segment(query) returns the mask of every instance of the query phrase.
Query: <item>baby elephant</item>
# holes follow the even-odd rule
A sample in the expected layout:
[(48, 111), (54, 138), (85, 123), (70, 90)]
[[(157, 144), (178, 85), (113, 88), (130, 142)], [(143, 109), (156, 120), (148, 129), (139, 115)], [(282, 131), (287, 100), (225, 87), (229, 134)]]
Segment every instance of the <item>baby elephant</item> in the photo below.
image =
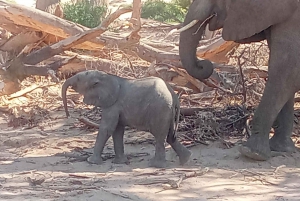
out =
[(175, 134), (177, 127), (179, 118), (180, 108), (178, 97), (169, 85), (165, 83), (162, 79), (154, 77), (132, 80), (121, 78), (117, 76), (111, 75), (101, 71), (92, 70), (81, 72), (66, 80), (62, 87), (62, 96), (66, 114), (69, 117), (67, 106), (66, 93), (68, 87), (71, 86), (76, 91), (84, 96), (83, 102), (87, 104), (101, 107), (102, 111), (102, 117), (94, 148), (93, 155), (88, 158), (88, 162), (98, 164), (102, 163), (101, 155), (105, 144), (112, 134), (115, 154), (114, 163), (127, 163), (128, 159), (124, 154), (124, 146), (123, 139), (125, 126), (129, 126), (141, 130), (151, 132), (154, 136), (156, 141), (155, 150), (155, 155), (150, 162), (150, 166), (155, 167), (166, 167), (165, 150), (164, 142), (166, 138), (167, 141), (179, 156), (180, 164), (185, 164), (191, 156), (191, 152), (178, 141)]

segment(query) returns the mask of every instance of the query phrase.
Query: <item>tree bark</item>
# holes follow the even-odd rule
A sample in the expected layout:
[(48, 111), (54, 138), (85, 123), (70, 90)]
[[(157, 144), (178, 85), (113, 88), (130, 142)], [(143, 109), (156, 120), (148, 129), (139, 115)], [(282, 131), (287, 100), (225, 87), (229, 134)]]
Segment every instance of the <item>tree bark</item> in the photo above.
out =
[(50, 5), (55, 5), (61, 1), (59, 0), (36, 0), (36, 9), (43, 10), (41, 11), (46, 11), (48, 7), (52, 6)]
[[(7, 2), (0, 1), (0, 22), (1, 26), (6, 25), (5, 29), (10, 30), (8, 31), (15, 29), (6, 27), (11, 27), (22, 26), (18, 29), (21, 33), (22, 27), (26, 27), (31, 30), (40, 30), (50, 35), (54, 35), (62, 39), (67, 38), (70, 36), (82, 33), (83, 32), (89, 30), (88, 28), (60, 18), (39, 10), (32, 8), (9, 3)], [(99, 50), (105, 46), (105, 39), (103, 40), (100, 38), (94, 38), (90, 41), (86, 41), (78, 46), (77, 48), (82, 49), (95, 50)], [(132, 11), (129, 8), (127, 12)]]
[(136, 25), (136, 24), (140, 24), (141, 12), (141, 0), (133, 0), (133, 8), (132, 15), (130, 21), (132, 23)]
[(2, 51), (11, 52), (15, 52), (18, 54), (26, 45), (34, 43), (40, 40), (43, 36), (42, 32), (36, 31), (32, 32), (23, 32), (17, 35), (11, 37), (5, 42), (0, 45), (0, 50)]
[[(46, 46), (34, 52), (32, 52), (28, 55), (24, 54), (26, 52), (22, 51), (20, 54), (18, 51), (18, 56), (12, 59), (7, 61), (0, 70), (0, 73), (4, 82), (9, 85), (2, 87), (2, 94), (10, 94), (16, 92), (15, 89), (19, 90), (20, 86), (19, 85), (22, 80), (27, 77), (31, 75), (39, 75), (43, 76), (48, 75), (56, 79), (54, 71), (63, 65), (69, 62), (69, 60), (65, 61), (60, 61), (51, 64), (47, 66), (34, 66), (37, 64), (53, 56), (71, 48), (99, 35), (106, 31), (108, 25), (121, 15), (127, 12), (131, 11), (131, 9), (123, 8), (113, 13), (104, 20), (100, 26), (93, 29), (90, 29), (81, 33), (67, 38), (57, 43), (50, 46)], [(14, 38), (18, 39), (18, 37), (13, 37), (9, 43), (14, 44), (20, 45), (14, 42)], [(6, 49), (10, 48), (7, 45), (9, 40), (1, 47)], [(21, 42), (21, 47), (27, 44), (25, 44)], [(0, 4), (4, 2), (0, 2)]]
[(226, 55), (231, 51), (239, 46), (239, 44), (232, 41), (224, 41), (224, 39), (220, 36), (218, 37), (213, 39), (212, 43), (207, 45), (199, 46), (201, 47), (197, 48), (197, 53), (196, 53), (198, 57), (203, 58), (210, 60), (214, 62), (220, 63), (224, 63), (224, 64), (229, 62), (229, 57)]

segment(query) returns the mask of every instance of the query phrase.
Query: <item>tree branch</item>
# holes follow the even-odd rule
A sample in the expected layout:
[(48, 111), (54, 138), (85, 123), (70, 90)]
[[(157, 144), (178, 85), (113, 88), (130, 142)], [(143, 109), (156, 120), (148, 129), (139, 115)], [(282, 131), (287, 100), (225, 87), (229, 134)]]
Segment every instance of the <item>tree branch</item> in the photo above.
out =
[(86, 41), (100, 35), (105, 32), (109, 24), (112, 22), (121, 15), (123, 14), (131, 11), (131, 9), (127, 8), (121, 8), (110, 15), (97, 27), (83, 32), (74, 36), (71, 36), (57, 43), (50, 46), (47, 46), (37, 51), (30, 54), (25, 58), (24, 63), (34, 65), (40, 62), (60, 53)]

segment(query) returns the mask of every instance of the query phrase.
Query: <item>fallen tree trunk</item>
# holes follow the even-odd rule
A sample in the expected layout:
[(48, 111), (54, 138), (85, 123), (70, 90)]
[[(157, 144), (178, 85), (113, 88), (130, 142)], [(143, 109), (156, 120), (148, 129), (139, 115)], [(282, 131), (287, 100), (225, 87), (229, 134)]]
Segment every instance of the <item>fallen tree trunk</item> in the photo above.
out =
[(191, 108), (184, 107), (180, 108), (180, 111), (181, 115), (188, 116), (192, 116), (196, 114), (194, 113), (196, 113), (203, 110), (203, 108)]
[[(76, 54), (70, 52), (71, 57), (69, 56), (56, 56), (48, 62), (59, 61), (63, 59), (70, 58), (74, 57), (74, 59), (67, 64), (63, 65), (59, 70), (59, 72), (63, 77), (78, 73), (79, 72), (87, 70), (99, 70), (107, 72), (111, 72), (112, 69), (123, 69), (129, 71), (129, 67), (126, 67), (122, 66), (116, 62), (106, 59), (99, 58), (90, 56), (84, 56)], [(67, 52), (68, 55), (69, 53), (69, 52)]]
[[(31, 30), (40, 30), (50, 35), (54, 35), (60, 39), (64, 39), (86, 31), (91, 30), (90, 29), (75, 23), (65, 20), (61, 18), (40, 10), (28, 7), (15, 4), (7, 3), (9, 2), (0, 1), (0, 24), (5, 24), (5, 29), (9, 31), (15, 31), (15, 26), (27, 27)], [(86, 41), (76, 47), (80, 49), (97, 50), (102, 49), (105, 45), (105, 39), (97, 38), (93, 38), (88, 41)], [(126, 8), (127, 12), (133, 11), (131, 8)], [(19, 31), (23, 31), (20, 28)]]
[(215, 39), (212, 43), (208, 44), (210, 45), (202, 46), (197, 48), (197, 53), (196, 53), (198, 57), (207, 59), (214, 62), (219, 63), (224, 63), (224, 64), (229, 62), (229, 57), (227, 56), (233, 49), (238, 47), (240, 45), (239, 44), (232, 41), (224, 41), (224, 39), (220, 36), (216, 38)]
[[(152, 47), (146, 44), (141, 42), (137, 46), (133, 46), (131, 49), (131, 53), (125, 50), (128, 53), (132, 55), (137, 55), (142, 59), (146, 61), (151, 62), (156, 61), (157, 63), (161, 62), (165, 62), (179, 68), (183, 68), (181, 63), (180, 58), (178, 51), (176, 52), (166, 52), (162, 50)], [(224, 41), (223, 39), (218, 42), (219, 46), (218, 46), (213, 43), (205, 48), (203, 49), (199, 49), (197, 52), (197, 56), (203, 59), (207, 59), (213, 62), (219, 63), (226, 63), (228, 62), (228, 58), (226, 56), (231, 50), (239, 45), (239, 44), (229, 41)]]
[(0, 49), (1, 51), (12, 52), (16, 52), (18, 53), (22, 51), (22, 50), (26, 45), (38, 42), (43, 36), (42, 32), (38, 31), (33, 31), (35, 32), (21, 32), (21, 33), (11, 37), (0, 45)]
[(61, 53), (66, 50), (68, 50), (73, 47), (97, 36), (100, 35), (105, 32), (109, 24), (117, 18), (122, 14), (129, 12), (131, 10), (125, 9), (120, 9), (113, 13), (109, 16), (102, 22), (100, 26), (75, 35), (65, 39), (57, 43), (50, 46), (47, 46), (37, 51), (30, 54), (25, 58), (24, 63), (26, 63), (34, 65), (53, 56)]
[(16, 85), (25, 78), (31, 75), (38, 75), (42, 76), (49, 75), (55, 79), (55, 73), (53, 72), (66, 63), (70, 60), (65, 60), (59, 61), (44, 67), (40, 66), (33, 66), (35, 65), (58, 54), (75, 46), (82, 43), (87, 40), (95, 37), (105, 32), (109, 24), (121, 15), (125, 13), (130, 11), (130, 9), (120, 9), (110, 15), (102, 22), (100, 26), (70, 37), (50, 46), (43, 47), (42, 49), (32, 52), (28, 55), (23, 51), (16, 57), (7, 61), (0, 70), (0, 73), (4, 82), (7, 83), (14, 82), (15, 84), (11, 87), (7, 88), (3, 87), (2, 94), (8, 94), (16, 92), (15, 90), (19, 90), (19, 87), (15, 86)]

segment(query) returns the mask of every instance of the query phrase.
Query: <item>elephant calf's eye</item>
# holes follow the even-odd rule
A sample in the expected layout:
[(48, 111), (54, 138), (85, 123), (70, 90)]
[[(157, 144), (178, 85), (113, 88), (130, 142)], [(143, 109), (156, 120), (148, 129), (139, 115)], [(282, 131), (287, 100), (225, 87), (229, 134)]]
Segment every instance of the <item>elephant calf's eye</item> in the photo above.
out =
[(94, 87), (98, 85), (100, 83), (98, 82), (94, 82), (92, 85), (92, 87)]

